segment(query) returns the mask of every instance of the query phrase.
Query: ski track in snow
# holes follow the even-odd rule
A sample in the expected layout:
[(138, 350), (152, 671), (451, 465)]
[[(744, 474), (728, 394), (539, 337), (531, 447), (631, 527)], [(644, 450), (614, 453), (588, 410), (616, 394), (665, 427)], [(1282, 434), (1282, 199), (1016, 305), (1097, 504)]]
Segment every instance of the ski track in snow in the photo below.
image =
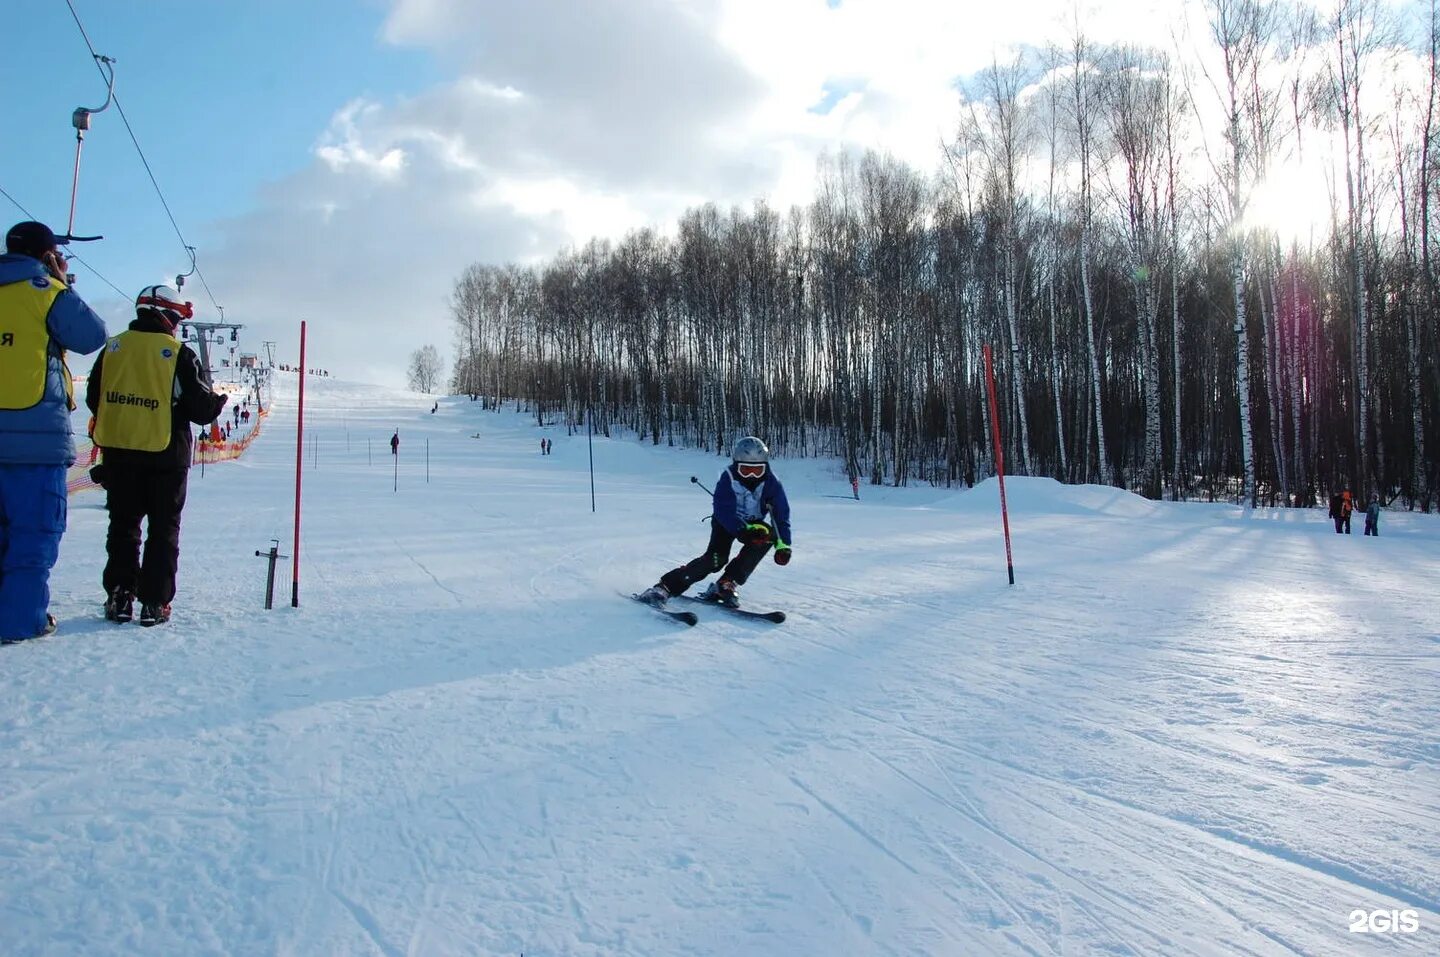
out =
[[(1148, 502), (1114, 489), (1010, 480), (1018, 585), (1006, 587), (994, 484), (968, 490), (866, 488), (859, 503), (827, 462), (777, 461), (795, 507), (796, 562), (762, 565), (744, 591), (748, 606), (788, 612), (780, 627), (697, 608), (702, 624), (686, 630), (622, 599), (704, 546), (707, 501), (687, 479), (713, 480), (724, 460), (624, 438), (595, 437), (597, 511), (591, 514), (585, 436), (452, 397), (432, 416), (429, 397), (319, 379), (309, 382), (300, 608), (289, 608), (290, 559), (280, 562), (274, 611), (261, 611), (268, 540), (290, 553), (295, 377), (282, 374), (267, 432), (244, 459), (193, 474), (182, 534), (180, 589), (171, 623), (152, 629), (106, 624), (99, 613), (105, 514), (96, 493), (77, 495), (52, 588), (60, 635), (0, 650), (0, 948), (7, 954), (961, 955), (1435, 954), (1440, 946), (1440, 518), (1387, 513), (1379, 540), (1334, 535), (1323, 514)], [(1415, 908), (1419, 933), (1349, 934), (1350, 911)], [(555, 438), (554, 456), (538, 455), (539, 435)], [(387, 439), (401, 429), (398, 474)]]

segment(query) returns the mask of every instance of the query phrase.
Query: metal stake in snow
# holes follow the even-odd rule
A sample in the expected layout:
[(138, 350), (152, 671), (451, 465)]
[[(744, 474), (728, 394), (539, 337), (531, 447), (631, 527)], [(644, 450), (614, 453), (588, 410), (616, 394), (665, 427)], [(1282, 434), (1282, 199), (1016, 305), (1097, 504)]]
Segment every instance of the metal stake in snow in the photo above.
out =
[(1009, 584), (1013, 586), (1015, 580), (1014, 576), (1013, 563), (1004, 478), (1003, 455), (996, 397), (991, 349), (988, 344), (983, 347), (983, 351), (986, 370), (993, 444), (999, 487)]
[(300, 553), (301, 497), (301, 481), (303, 465), (303, 421), (306, 356), (306, 322), (302, 320), (300, 330), (300, 342), (299, 383), (297, 418), (297, 455), (294, 523), (294, 537), (292, 579), (292, 607), (298, 607), (299, 558)]
[(264, 608), (269, 611), (273, 608), (274, 586), (275, 571), (278, 558), (285, 557), (278, 554), (278, 539), (271, 539), (272, 544), (268, 552), (256, 551), (256, 557), (268, 558), (268, 568), (265, 603)]

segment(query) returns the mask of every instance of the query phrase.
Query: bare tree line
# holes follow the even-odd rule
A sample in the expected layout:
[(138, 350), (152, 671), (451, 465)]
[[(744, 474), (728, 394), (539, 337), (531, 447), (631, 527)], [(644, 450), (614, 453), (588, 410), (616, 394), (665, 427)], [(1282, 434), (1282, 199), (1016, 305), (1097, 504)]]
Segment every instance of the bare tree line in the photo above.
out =
[[(1367, 88), (1398, 51), (1375, 0), (1336, 0), (1329, 20), (1305, 21), (1261, 0), (1207, 0), (1213, 57), (1203, 70), (1180, 69), (1161, 51), (1093, 46), (1079, 30), (1064, 50), (990, 66), (969, 86), (964, 119), (930, 176), (878, 152), (823, 160), (813, 203), (781, 213), (762, 202), (724, 212), (711, 204), (687, 210), (670, 236), (643, 229), (615, 242), (596, 240), (535, 267), (472, 265), (456, 282), (453, 298), (457, 353), (451, 388), (496, 403), (516, 399), (543, 421), (607, 432), (618, 425), (659, 441), (722, 451), (741, 434), (761, 434), (784, 455), (836, 456), (848, 474), (876, 483), (975, 483), (993, 472), (980, 349), (992, 344), (1009, 470), (1074, 482), (1117, 484), (1147, 495), (1306, 505), (1341, 484), (1429, 510), (1440, 486), (1434, 454), (1440, 410), (1434, 212), (1440, 153), (1436, 132), (1438, 0), (1424, 0), (1423, 42), (1411, 47), (1427, 76), (1378, 110)], [(1255, 191), (1279, 162), (1317, 150), (1326, 136), (1342, 154), (1331, 191), (1312, 200), (1330, 211), (1328, 232), (1304, 242), (1284, 239), (1248, 218)]]

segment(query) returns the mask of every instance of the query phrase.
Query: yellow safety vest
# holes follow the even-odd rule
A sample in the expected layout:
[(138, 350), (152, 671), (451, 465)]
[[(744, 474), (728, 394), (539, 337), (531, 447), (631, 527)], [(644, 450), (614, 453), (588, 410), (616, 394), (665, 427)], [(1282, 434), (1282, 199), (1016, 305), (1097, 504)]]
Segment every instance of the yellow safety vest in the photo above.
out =
[[(48, 367), (48, 351), (51, 340), (46, 321), (51, 306), (66, 286), (52, 277), (35, 277), (0, 286), (0, 410), (25, 410), (39, 404), (43, 397)], [(61, 349), (60, 356), (62, 373), (67, 399), (73, 409), (73, 383)]]
[(166, 450), (172, 439), (172, 404), (180, 342), (168, 334), (129, 330), (108, 340), (102, 371), (94, 440), (100, 447), (155, 452)]

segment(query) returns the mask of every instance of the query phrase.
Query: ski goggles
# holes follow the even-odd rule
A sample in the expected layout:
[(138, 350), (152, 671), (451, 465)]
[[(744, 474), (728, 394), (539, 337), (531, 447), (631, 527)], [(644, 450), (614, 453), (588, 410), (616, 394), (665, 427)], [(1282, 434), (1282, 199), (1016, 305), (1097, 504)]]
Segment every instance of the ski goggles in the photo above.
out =
[(193, 317), (193, 304), (189, 302), (176, 302), (155, 296), (143, 296), (136, 299), (136, 306), (147, 306), (174, 313), (184, 319), (189, 319)]
[(745, 478), (763, 478), (766, 473), (767, 467), (766, 463), (737, 463), (737, 471), (740, 477)]

